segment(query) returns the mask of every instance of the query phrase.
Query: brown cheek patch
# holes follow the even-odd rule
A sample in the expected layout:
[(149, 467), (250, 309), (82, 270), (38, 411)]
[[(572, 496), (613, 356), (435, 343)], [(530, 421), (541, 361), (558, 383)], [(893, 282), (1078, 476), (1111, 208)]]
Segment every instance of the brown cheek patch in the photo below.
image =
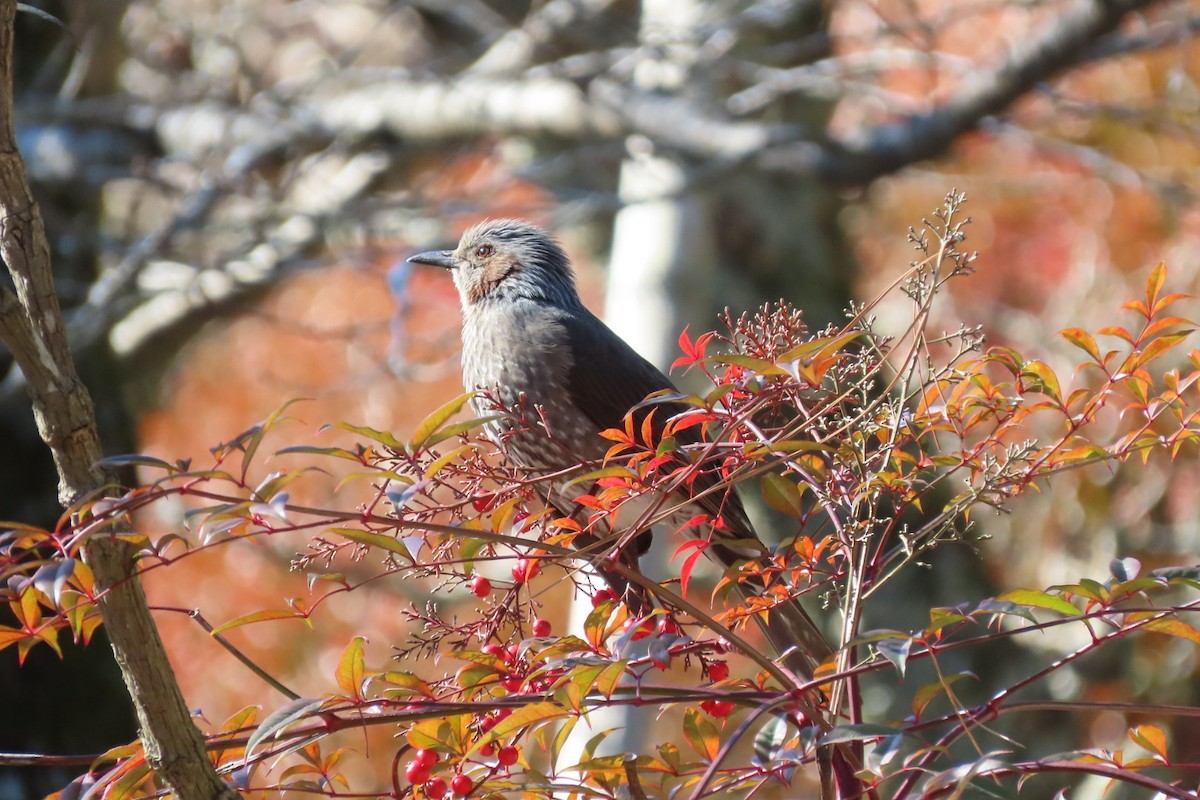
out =
[(507, 275), (515, 269), (517, 265), (516, 260), (506, 255), (498, 255), (491, 258), (483, 268), (479, 281), (468, 290), (468, 299), (473, 303), (478, 302), (491, 293), (495, 287), (501, 283)]

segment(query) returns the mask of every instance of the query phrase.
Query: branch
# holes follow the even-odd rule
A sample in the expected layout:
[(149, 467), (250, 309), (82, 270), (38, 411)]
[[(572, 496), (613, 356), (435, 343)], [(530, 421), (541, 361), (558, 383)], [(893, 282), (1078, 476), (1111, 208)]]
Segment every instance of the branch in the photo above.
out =
[[(1139, 38), (1114, 32), (1122, 20), (1155, 0), (1081, 0), (1049, 26), (1045, 33), (992, 70), (978, 70), (949, 101), (936, 109), (862, 131), (860, 135), (831, 143), (823, 131), (750, 119), (731, 119), (717, 108), (702, 108), (687, 96), (638, 89), (609, 76), (582, 83), (545, 74), (506, 79), (491, 70), (526, 66), (538, 43), (560, 34), (562, 26), (604, 11), (604, 1), (584, 7), (567, 0), (553, 0), (527, 19), (526, 26), (499, 37), (474, 67), (450, 80), (427, 80), (394, 71), (350, 70), (272, 95), (272, 100), (236, 109), (210, 100), (165, 111), (145, 106), (116, 111), (96, 104), (56, 105), (34, 114), (43, 129), (94, 125), (99, 117), (110, 127), (144, 135), (152, 131), (169, 155), (198, 162), (215, 154), (227, 154), (220, 168), (185, 199), (173, 220), (149, 234), (93, 287), (86, 302), (69, 316), (74, 350), (110, 333), (117, 321), (126, 320), (119, 331), (126, 351), (170, 325), (200, 313), (223, 299), (192, 294), (141, 303), (132, 317), (123, 301), (141, 271), (181, 231), (202, 228), (213, 209), (267, 155), (289, 151), (316, 152), (335, 143), (382, 153), (378, 140), (396, 138), (406, 145), (513, 135), (542, 136), (572, 142), (620, 142), (632, 135), (644, 136), (652, 147), (672, 151), (694, 160), (687, 185), (717, 179), (739, 166), (857, 185), (945, 151), (964, 132), (986, 126), (989, 119), (1056, 73), (1109, 54), (1168, 45), (1182, 33), (1160, 22)], [(268, 236), (268, 259), (251, 277), (229, 270), (231, 298), (279, 278), (283, 265), (319, 238), (325, 210), (302, 209), (279, 224), (265, 223), (280, 235)], [(366, 168), (354, 191), (338, 194), (341, 209), (392, 165), (382, 163)], [(0, 398), (21, 388), (15, 375), (0, 386)], [(745, 92), (728, 99), (727, 108), (745, 102)], [(371, 162), (370, 151), (357, 161)]]
[(469, 72), (478, 75), (491, 75), (512, 74), (532, 66), (535, 61), (537, 50), (566, 32), (576, 31), (605, 12), (614, 4), (614, 0), (605, 0), (585, 3), (578, 0), (551, 0), (544, 5), (531, 11), (521, 26), (512, 28), (495, 41), (481, 57), (469, 68)]
[[(124, 123), (133, 130), (153, 127), (164, 149), (174, 157), (195, 158), (266, 140), (316, 149), (333, 142), (389, 135), (411, 144), (512, 135), (547, 136), (575, 142), (620, 140), (634, 133), (648, 137), (654, 144), (693, 158), (720, 161), (730, 166), (750, 161), (762, 169), (857, 185), (945, 151), (955, 139), (1055, 75), (1108, 53), (1165, 45), (1174, 40), (1159, 27), (1155, 35), (1133, 40), (1108, 35), (1127, 17), (1162, 0), (1080, 0), (1044, 32), (992, 69), (976, 69), (949, 101), (930, 112), (879, 125), (843, 140), (823, 141), (823, 132), (750, 120), (735, 120), (699, 107), (688, 98), (640, 90), (611, 78), (594, 80), (586, 85), (554, 76), (498, 77), (487, 72), (495, 62), (523, 61), (528, 40), (511, 55), (503, 36), (474, 69), (450, 79), (427, 80), (384, 70), (345, 71), (254, 107), (232, 107), (211, 100), (163, 111), (150, 107), (130, 107)], [(542, 35), (550, 36), (557, 13), (580, 13), (576, 8), (551, 3), (535, 18)], [(522, 29), (513, 36), (533, 36)]]
[(1015, 49), (1006, 62), (991, 70), (979, 69), (968, 78), (954, 97), (933, 111), (876, 127), (818, 151), (810, 147), (789, 158), (786, 149), (766, 157), (767, 163), (788, 171), (813, 172), (834, 183), (862, 185), (875, 178), (944, 152), (957, 137), (979, 126), (985, 118), (1000, 113), (1038, 85), (1065, 70), (1091, 60), (1097, 43), (1131, 14), (1155, 4), (1162, 0), (1080, 0), (1041, 36)]
[[(12, 97), (15, 0), (0, 0), (0, 255), (12, 280), (12, 289), (0, 288), (0, 337), (26, 377), (39, 432), (53, 454), (59, 477), (59, 500), (68, 508), (90, 495), (104, 491), (111, 478), (97, 466), (101, 451), (91, 397), (78, 377), (69, 349), (66, 328), (54, 289), (49, 250), (42, 221), (33, 200), (15, 140)], [(194, 724), (175, 680), (135, 572), (131, 547), (114, 537), (101, 535), (93, 538), (83, 551), (101, 595), (100, 610), (137, 713), (147, 761), (174, 795), (184, 800), (208, 800), (238, 796), (218, 778), (205, 752), (203, 738)]]

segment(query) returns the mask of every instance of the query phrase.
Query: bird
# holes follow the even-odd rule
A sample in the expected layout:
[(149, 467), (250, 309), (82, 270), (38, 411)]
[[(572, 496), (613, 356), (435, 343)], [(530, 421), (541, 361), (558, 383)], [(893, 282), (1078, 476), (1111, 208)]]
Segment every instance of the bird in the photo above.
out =
[[(487, 433), (504, 441), (504, 452), (518, 470), (562, 476), (555, 481), (538, 483), (543, 500), (568, 517), (579, 511), (574, 499), (588, 488), (571, 482), (569, 470), (576, 465), (601, 463), (612, 442), (600, 436), (604, 430), (623, 427), (625, 416), (652, 394), (678, 391), (668, 376), (641, 356), (585, 307), (578, 293), (570, 260), (554, 237), (537, 225), (518, 219), (486, 220), (464, 231), (456, 249), (421, 252), (406, 260), (450, 270), (462, 307), (462, 371), (465, 390), (476, 392), (470, 403), (480, 416), (492, 415)], [(724, 523), (714, 529), (705, 554), (727, 569), (768, 554), (737, 495), (708, 473), (700, 473), (670, 519), (677, 522), (703, 513)], [(795, 598), (773, 606), (762, 627), (788, 668), (806, 681), (832, 653), (828, 640)], [(649, 545), (649, 532), (638, 532), (618, 555), (635, 563)], [(482, 390), (507, 408), (521, 407), (545, 429), (541, 431), (514, 415), (498, 415)], [(746, 574), (736, 583), (743, 596), (766, 590), (757, 574)], [(618, 594), (629, 596), (628, 585), (601, 565), (600, 572)], [(688, 406), (666, 402), (656, 410), (656, 425)], [(678, 432), (680, 444), (702, 444), (697, 425)]]

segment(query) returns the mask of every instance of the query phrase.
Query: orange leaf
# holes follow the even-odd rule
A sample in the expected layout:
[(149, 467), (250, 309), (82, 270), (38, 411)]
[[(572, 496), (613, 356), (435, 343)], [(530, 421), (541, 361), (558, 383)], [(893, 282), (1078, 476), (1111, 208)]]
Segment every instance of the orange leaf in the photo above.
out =
[(1140, 725), (1129, 731), (1128, 736), (1132, 741), (1160, 758), (1165, 762), (1168, 760), (1166, 734), (1159, 728), (1149, 724)]
[(1095, 340), (1089, 333), (1080, 328), (1068, 328), (1059, 332), (1067, 341), (1085, 351), (1095, 360), (1099, 362), (1101, 358)]
[(1145, 305), (1148, 309), (1154, 306), (1164, 285), (1167, 273), (1165, 263), (1159, 262), (1152, 270), (1147, 280), (1146, 289), (1146, 300)]
[(652, 449), (656, 446), (654, 441), (653, 426), (653, 420), (654, 414), (657, 409), (651, 409), (649, 413), (644, 418), (641, 425), (641, 437), (646, 446)]

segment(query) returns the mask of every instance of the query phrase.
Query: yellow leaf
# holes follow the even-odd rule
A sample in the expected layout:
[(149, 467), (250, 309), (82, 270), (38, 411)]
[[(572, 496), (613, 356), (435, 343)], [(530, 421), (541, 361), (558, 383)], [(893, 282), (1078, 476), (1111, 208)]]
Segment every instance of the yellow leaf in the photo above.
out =
[(474, 394), (474, 392), (468, 392), (457, 397), (440, 407), (427, 416), (415, 429), (409, 444), (409, 452), (418, 452), (448, 420), (461, 409)]
[(365, 638), (360, 636), (354, 638), (344, 651), (335, 672), (335, 677), (340, 688), (348, 695), (355, 698), (361, 698), (361, 691), (365, 668), (363, 646)]

